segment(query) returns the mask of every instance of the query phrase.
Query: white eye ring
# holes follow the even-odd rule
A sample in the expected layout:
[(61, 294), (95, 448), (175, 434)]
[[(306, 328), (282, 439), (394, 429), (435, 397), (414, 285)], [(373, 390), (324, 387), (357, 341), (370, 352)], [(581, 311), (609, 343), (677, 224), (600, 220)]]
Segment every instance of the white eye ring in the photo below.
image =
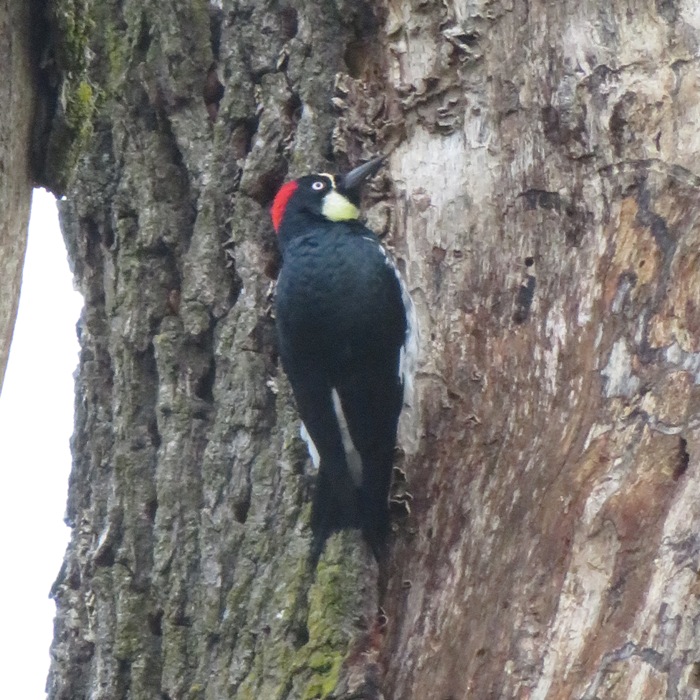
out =
[(314, 181), (311, 186), (313, 190), (319, 191), (325, 189), (326, 185), (326, 183), (322, 181)]

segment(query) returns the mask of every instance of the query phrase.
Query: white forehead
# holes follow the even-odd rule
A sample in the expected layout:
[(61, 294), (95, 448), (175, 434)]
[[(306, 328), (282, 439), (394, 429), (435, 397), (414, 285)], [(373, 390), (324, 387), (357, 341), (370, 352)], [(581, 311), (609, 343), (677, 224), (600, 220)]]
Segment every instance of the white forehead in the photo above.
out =
[(319, 173), (319, 176), (327, 178), (331, 181), (331, 184), (333, 189), (337, 189), (335, 177), (333, 174), (327, 173)]

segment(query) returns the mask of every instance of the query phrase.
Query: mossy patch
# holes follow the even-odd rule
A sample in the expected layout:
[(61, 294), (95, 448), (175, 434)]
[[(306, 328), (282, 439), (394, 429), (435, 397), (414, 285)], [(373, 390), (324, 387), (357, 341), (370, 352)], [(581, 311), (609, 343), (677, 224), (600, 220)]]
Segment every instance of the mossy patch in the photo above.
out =
[(312, 654), (308, 660), (308, 667), (313, 673), (313, 674), (304, 691), (303, 700), (322, 700), (331, 696), (337, 686), (341, 667), (343, 660), (343, 654), (329, 649), (325, 654), (317, 650)]
[(49, 44), (44, 50), (42, 70), (45, 74), (43, 82), (45, 88), (41, 96), (44, 106), (42, 117), (47, 122), (38, 128), (43, 144), (34, 146), (35, 150), (41, 151), (40, 159), (42, 164), (35, 175), (39, 182), (58, 194), (63, 194), (71, 182), (80, 153), (84, 151), (93, 131), (92, 123), (97, 103), (97, 90), (91, 85), (88, 75), (89, 40), (94, 27), (89, 0), (59, 0), (48, 5)]
[(341, 557), (337, 557), (340, 553), (332, 544), (326, 554), (320, 559), (316, 572), (316, 578), (308, 593), (308, 643), (298, 650), (294, 667), (307, 676), (302, 696), (303, 700), (321, 700), (332, 697), (338, 683), (342, 666), (352, 639), (352, 634), (348, 622), (349, 611), (357, 608), (358, 584), (353, 576), (349, 576)]

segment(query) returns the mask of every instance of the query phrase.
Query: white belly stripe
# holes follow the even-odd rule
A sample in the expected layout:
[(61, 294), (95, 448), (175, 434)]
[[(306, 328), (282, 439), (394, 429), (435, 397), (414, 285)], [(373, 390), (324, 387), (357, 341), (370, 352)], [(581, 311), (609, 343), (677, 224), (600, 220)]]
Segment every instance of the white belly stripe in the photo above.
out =
[(320, 463), (320, 456), (318, 451), (306, 428), (305, 424), (302, 421), (300, 428), (300, 437), (305, 442), (314, 467), (318, 470)]
[[(358, 485), (361, 483), (362, 469), (361, 457), (356, 449), (349, 432), (347, 422), (338, 393), (334, 388), (332, 394), (333, 405), (340, 430), (342, 441), (347, 463), (354, 482)], [(320, 463), (320, 456), (315, 444), (309, 434), (303, 421), (300, 427), (300, 436), (305, 442), (314, 467), (318, 470)]]
[(400, 352), (399, 372), (403, 385), (403, 404), (411, 407), (414, 402), (414, 379), (418, 358), (419, 333), (416, 310), (407, 288), (397, 268), (395, 268), (401, 287), (401, 293), (406, 315), (407, 326), (405, 340)]
[(375, 243), (384, 257), (387, 265), (392, 269), (398, 280), (400, 287), (407, 325), (404, 343), (400, 351), (398, 373), (403, 384), (403, 404), (409, 406), (413, 406), (414, 388), (413, 381), (417, 366), (419, 347), (419, 333), (416, 310), (406, 284), (397, 266), (385, 248), (370, 237), (364, 236), (365, 240)]

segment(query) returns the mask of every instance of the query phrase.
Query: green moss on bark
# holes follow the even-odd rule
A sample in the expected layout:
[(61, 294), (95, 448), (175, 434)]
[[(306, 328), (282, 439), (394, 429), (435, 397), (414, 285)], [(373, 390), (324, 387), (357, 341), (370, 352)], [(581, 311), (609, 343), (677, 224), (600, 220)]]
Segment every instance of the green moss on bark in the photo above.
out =
[(299, 652), (296, 663), (299, 668), (304, 668), (312, 674), (303, 691), (304, 700), (322, 699), (330, 696), (337, 685), (342, 662), (350, 640), (344, 629), (347, 615), (348, 603), (353, 597), (353, 591), (347, 588), (354, 585), (353, 577), (347, 576), (338, 562), (328, 562), (325, 558), (319, 563), (316, 580), (309, 592), (309, 606), (308, 623), (309, 642)]
[(42, 97), (45, 101), (48, 122), (45, 126), (45, 143), (42, 149), (43, 168), (36, 175), (40, 183), (57, 193), (62, 194), (66, 192), (72, 179), (79, 156), (85, 151), (93, 130), (92, 122), (97, 102), (97, 91), (90, 81), (88, 75), (88, 49), (91, 35), (95, 27), (91, 12), (91, 4), (86, 0), (59, 0), (51, 4), (48, 17), (50, 42), (46, 58), (47, 83), (50, 87)]

